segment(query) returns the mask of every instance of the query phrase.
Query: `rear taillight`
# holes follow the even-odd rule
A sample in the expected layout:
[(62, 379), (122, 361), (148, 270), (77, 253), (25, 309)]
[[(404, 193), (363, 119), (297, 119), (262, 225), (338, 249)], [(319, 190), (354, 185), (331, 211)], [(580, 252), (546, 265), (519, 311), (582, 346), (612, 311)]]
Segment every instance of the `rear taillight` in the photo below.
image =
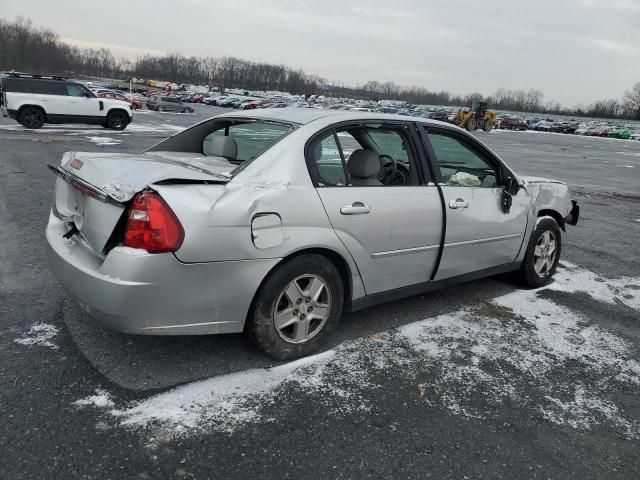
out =
[(127, 221), (123, 240), (123, 244), (128, 247), (146, 250), (151, 253), (174, 252), (180, 247), (184, 239), (184, 231), (179, 221), (171, 209), (156, 192), (142, 192), (135, 196), (128, 212)]

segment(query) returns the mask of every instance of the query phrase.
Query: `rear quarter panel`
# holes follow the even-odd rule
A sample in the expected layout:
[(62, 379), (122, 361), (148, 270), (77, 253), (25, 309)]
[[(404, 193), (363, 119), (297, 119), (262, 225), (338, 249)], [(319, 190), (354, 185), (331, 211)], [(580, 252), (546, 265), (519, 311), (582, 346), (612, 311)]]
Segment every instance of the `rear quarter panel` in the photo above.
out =
[(44, 101), (47, 96), (38, 94), (26, 93), (22, 93), (6, 92), (6, 108), (9, 110), (19, 110), (22, 106), (27, 105), (39, 106), (40, 107), (47, 111), (48, 104)]
[[(305, 249), (324, 248), (339, 254), (349, 265), (352, 276), (352, 290), (354, 298), (364, 295), (364, 291), (355, 263), (331, 226), (321, 201), (310, 179), (304, 157), (304, 147), (307, 137), (302, 126), (251, 163), (226, 185), (160, 185), (153, 186), (163, 197), (178, 216), (185, 230), (185, 240), (175, 256), (184, 263), (283, 258)], [(252, 231), (252, 220), (262, 215), (275, 215), (281, 218), (281, 243), (267, 248), (258, 248), (254, 242)]]

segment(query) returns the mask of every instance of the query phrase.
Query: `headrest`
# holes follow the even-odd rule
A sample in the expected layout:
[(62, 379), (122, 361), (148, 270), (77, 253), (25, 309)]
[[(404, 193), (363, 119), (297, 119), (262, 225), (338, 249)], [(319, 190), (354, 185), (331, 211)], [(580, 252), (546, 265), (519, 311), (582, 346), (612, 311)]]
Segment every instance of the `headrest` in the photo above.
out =
[(350, 155), (347, 165), (349, 173), (352, 177), (365, 179), (377, 176), (380, 170), (380, 162), (378, 154), (372, 150), (364, 149), (357, 149)]
[(203, 153), (208, 156), (214, 156), (226, 158), (228, 160), (236, 160), (237, 156), (237, 146), (236, 142), (232, 137), (226, 136), (211, 136), (206, 138), (203, 144)]

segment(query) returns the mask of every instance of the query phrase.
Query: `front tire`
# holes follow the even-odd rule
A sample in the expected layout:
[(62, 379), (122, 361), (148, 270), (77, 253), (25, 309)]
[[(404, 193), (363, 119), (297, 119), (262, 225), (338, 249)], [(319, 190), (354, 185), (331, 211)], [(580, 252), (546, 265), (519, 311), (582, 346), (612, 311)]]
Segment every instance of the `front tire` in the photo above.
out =
[(466, 128), (468, 131), (472, 131), (476, 130), (477, 126), (477, 122), (475, 118), (471, 118), (467, 120), (466, 124)]
[(550, 281), (556, 270), (560, 258), (561, 250), (561, 232), (557, 222), (553, 218), (547, 217), (539, 220), (531, 236), (525, 256), (519, 272), (522, 281), (529, 287), (538, 288), (544, 286)]
[(32, 129), (37, 129), (41, 128), (44, 124), (46, 119), (46, 115), (42, 109), (34, 107), (25, 107), (20, 113), (18, 118), (18, 122), (27, 128)]
[(298, 256), (278, 267), (265, 281), (256, 297), (248, 319), (247, 332), (255, 345), (266, 354), (278, 360), (288, 360), (305, 356), (315, 352), (335, 328), (341, 316), (344, 300), (344, 286), (339, 272), (332, 262), (320, 255), (311, 254)]
[(127, 114), (119, 110), (111, 111), (107, 116), (105, 123), (106, 128), (114, 130), (124, 130), (129, 123), (129, 119)]

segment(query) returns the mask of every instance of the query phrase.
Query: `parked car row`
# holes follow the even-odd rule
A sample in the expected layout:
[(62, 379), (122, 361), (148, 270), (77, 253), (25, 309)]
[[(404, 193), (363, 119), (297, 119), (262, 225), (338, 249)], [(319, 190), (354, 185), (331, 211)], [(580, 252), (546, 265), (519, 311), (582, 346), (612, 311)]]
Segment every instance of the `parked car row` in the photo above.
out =
[(624, 139), (640, 140), (640, 130), (636, 131), (631, 127), (627, 127), (622, 125), (615, 125), (594, 121), (563, 120), (563, 121), (551, 118), (542, 119), (537, 117), (528, 117), (524, 118), (514, 115), (502, 114), (498, 116), (499, 128), (511, 130), (531, 130), (535, 131), (593, 136)]
[[(207, 95), (199, 93), (148, 91), (146, 103), (148, 109), (162, 111), (193, 112), (193, 108), (187, 104), (194, 103), (243, 110), (249, 110), (267, 108), (324, 108), (334, 110), (343, 110), (355, 112), (370, 112), (395, 114), (453, 123), (457, 109), (452, 107), (420, 105), (412, 105), (405, 102), (377, 101), (368, 101), (349, 99), (340, 99), (313, 95), (309, 96), (282, 94), (267, 94), (259, 92), (229, 90), (225, 92), (211, 92)], [(505, 113), (497, 116), (497, 128), (522, 131), (529, 130), (545, 132), (583, 135), (636, 140), (640, 140), (640, 130), (623, 126), (599, 123), (593, 121), (563, 120), (548, 117), (522, 116)], [(134, 108), (141, 108), (136, 106), (134, 99)]]

